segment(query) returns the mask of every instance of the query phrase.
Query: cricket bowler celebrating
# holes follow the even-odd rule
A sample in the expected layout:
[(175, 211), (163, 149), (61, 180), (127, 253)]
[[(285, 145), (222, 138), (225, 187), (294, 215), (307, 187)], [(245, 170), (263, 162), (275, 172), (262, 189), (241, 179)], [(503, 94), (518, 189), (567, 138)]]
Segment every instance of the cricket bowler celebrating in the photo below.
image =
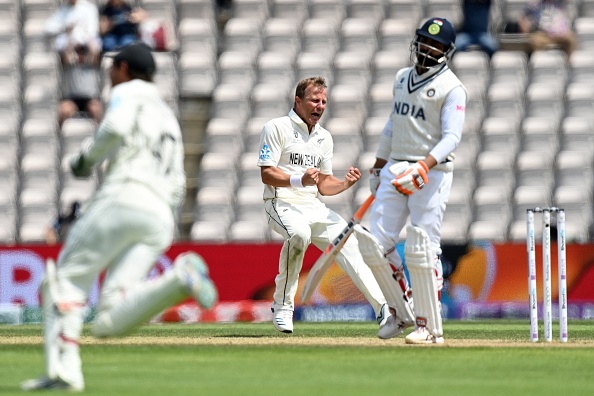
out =
[[(294, 301), (305, 252), (311, 242), (323, 251), (347, 225), (346, 221), (318, 199), (318, 192), (323, 195), (335, 195), (349, 188), (361, 178), (358, 168), (351, 167), (343, 181), (332, 175), (333, 142), (331, 134), (318, 124), (325, 110), (327, 99), (325, 78), (313, 77), (301, 80), (296, 87), (294, 107), (286, 116), (273, 119), (264, 125), (260, 141), (261, 149), (257, 165), (261, 167), (261, 177), (265, 187), (264, 191), (265, 209), (270, 227), (285, 238), (279, 261), (279, 272), (275, 280), (276, 286), (273, 298), (272, 310), (274, 314), (273, 323), (277, 330), (286, 333), (293, 333), (293, 321)], [(337, 264), (348, 275), (374, 308), (380, 327), (378, 335), (395, 333), (396, 323), (387, 320), (390, 314), (388, 305), (372, 273), (361, 257), (356, 238), (351, 236), (336, 257)]]
[[(370, 187), (376, 198), (370, 214), (370, 235), (364, 231), (357, 234), (362, 254), (373, 272), (389, 304), (397, 313), (389, 319), (404, 323), (404, 327), (415, 325), (415, 330), (406, 336), (405, 342), (412, 344), (444, 343), (442, 326), (440, 294), (443, 285), (440, 242), (442, 221), (452, 182), (454, 151), (460, 141), (464, 122), (467, 93), (461, 82), (448, 67), (447, 61), (454, 53), (455, 31), (450, 22), (442, 18), (430, 18), (418, 29), (410, 46), (412, 66), (397, 71), (393, 89), (393, 108), (381, 135), (374, 165), (371, 170)], [(410, 225), (406, 228), (405, 261), (409, 272), (414, 302), (414, 317), (409, 309), (400, 309), (403, 299), (409, 302), (411, 293), (405, 275), (402, 261), (395, 247), (399, 240), (399, 234), (410, 216)]]
[(89, 177), (97, 163), (107, 160), (105, 180), (90, 202), (87, 209), (74, 224), (59, 255), (57, 266), (49, 259), (41, 291), (44, 315), (44, 342), (46, 370), (45, 376), (24, 382), (21, 386), (24, 390), (59, 390), (84, 391), (84, 382), (79, 344), (83, 322), (83, 311), (91, 286), (103, 270), (107, 270), (92, 331), (93, 336), (103, 337), (124, 335), (166, 308), (192, 296), (206, 309), (217, 301), (217, 290), (208, 276), (208, 269), (200, 257), (193, 253), (184, 253), (176, 258), (173, 268), (158, 278), (147, 281), (146, 276), (158, 258), (172, 242), (174, 234), (174, 211), (182, 202), (185, 192), (185, 173), (183, 167), (183, 145), (181, 131), (175, 115), (159, 96), (156, 85), (152, 82), (156, 67), (151, 50), (145, 44), (132, 44), (115, 55), (110, 72), (112, 89), (108, 110), (94, 137), (83, 143), (79, 154), (70, 160), (71, 170), (76, 177)]

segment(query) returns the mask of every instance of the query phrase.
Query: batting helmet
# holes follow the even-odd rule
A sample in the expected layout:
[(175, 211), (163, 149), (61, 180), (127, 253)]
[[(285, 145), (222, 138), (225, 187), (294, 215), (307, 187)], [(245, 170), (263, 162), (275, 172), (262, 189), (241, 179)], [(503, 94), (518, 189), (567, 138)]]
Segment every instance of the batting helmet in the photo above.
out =
[[(427, 69), (441, 64), (449, 59), (455, 50), (456, 31), (450, 22), (444, 18), (430, 18), (416, 31), (416, 35), (412, 42), (410, 47), (411, 55), (411, 61), (417, 66)], [(437, 42), (442, 45), (436, 45)]]

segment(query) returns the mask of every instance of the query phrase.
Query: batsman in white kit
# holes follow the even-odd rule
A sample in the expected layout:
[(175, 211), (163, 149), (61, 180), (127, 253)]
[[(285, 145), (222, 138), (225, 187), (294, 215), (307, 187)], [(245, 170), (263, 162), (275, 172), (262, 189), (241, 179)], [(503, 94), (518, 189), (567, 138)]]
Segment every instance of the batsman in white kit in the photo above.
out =
[[(273, 323), (277, 330), (286, 333), (293, 333), (293, 321), (294, 303), (305, 252), (311, 242), (323, 251), (339, 234), (347, 224), (345, 220), (328, 208), (318, 198), (318, 193), (325, 195), (335, 195), (351, 187), (362, 176), (357, 168), (351, 167), (344, 179), (340, 180), (332, 174), (333, 143), (331, 134), (318, 124), (325, 109), (327, 100), (325, 79), (321, 77), (312, 77), (301, 80), (296, 87), (294, 107), (287, 116), (272, 119), (264, 125), (260, 141), (261, 149), (257, 165), (261, 167), (261, 177), (265, 185), (264, 192), (265, 209), (269, 226), (285, 238), (279, 261), (279, 272), (275, 280), (276, 287), (273, 299), (272, 310), (274, 314)], [(337, 264), (350, 278), (371, 304), (376, 314), (381, 334), (390, 334), (398, 331), (394, 321), (387, 321), (390, 314), (386, 301), (372, 273), (361, 257), (356, 238), (352, 235), (336, 258)]]
[(70, 160), (69, 165), (75, 177), (89, 177), (96, 165), (107, 160), (104, 182), (91, 199), (86, 210), (73, 226), (60, 253), (57, 265), (49, 259), (41, 290), (44, 318), (44, 343), (46, 371), (44, 377), (26, 381), (21, 385), (24, 390), (56, 390), (83, 391), (84, 383), (79, 345), (83, 322), (83, 312), (92, 285), (103, 270), (107, 270), (102, 288), (92, 332), (95, 337), (123, 336), (166, 308), (191, 296), (206, 309), (213, 306), (218, 299), (217, 289), (209, 277), (207, 266), (197, 254), (191, 252), (183, 253), (176, 258), (172, 269), (152, 281), (145, 278), (158, 258), (171, 244), (175, 233), (174, 212), (182, 202), (185, 194), (184, 154), (182, 136), (177, 118), (160, 96), (153, 81), (156, 65), (150, 49), (143, 44), (134, 44), (115, 54), (110, 72), (112, 87), (108, 110), (94, 137), (84, 142), (79, 153)]
[[(405, 342), (412, 344), (444, 343), (442, 324), (440, 295), (443, 283), (440, 245), (442, 221), (451, 188), (454, 152), (461, 139), (467, 96), (464, 86), (449, 68), (447, 62), (455, 50), (455, 31), (450, 22), (442, 18), (430, 18), (418, 29), (410, 46), (412, 66), (399, 70), (396, 75), (393, 90), (392, 111), (381, 135), (370, 179), (370, 187), (376, 198), (370, 214), (370, 235), (364, 232), (358, 237), (364, 259), (370, 266), (390, 306), (396, 310), (394, 319), (405, 323), (406, 328), (415, 325), (415, 330), (406, 336)], [(404, 254), (411, 285), (408, 284), (401, 258), (394, 248), (399, 241), (399, 235), (410, 216), (410, 224), (407, 228)], [(412, 311), (401, 301), (410, 299), (412, 289), (414, 306)]]

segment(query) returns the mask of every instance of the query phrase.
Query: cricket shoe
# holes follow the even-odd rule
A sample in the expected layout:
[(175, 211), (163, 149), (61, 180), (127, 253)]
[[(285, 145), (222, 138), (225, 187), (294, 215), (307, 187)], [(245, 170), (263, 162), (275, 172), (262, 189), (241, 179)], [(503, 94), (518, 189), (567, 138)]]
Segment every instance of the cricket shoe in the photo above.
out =
[(410, 344), (444, 344), (444, 339), (442, 336), (436, 337), (429, 332), (425, 327), (420, 326), (405, 337), (405, 343)]
[(176, 259), (174, 266), (179, 272), (181, 278), (193, 298), (205, 309), (209, 309), (215, 305), (218, 300), (218, 292), (216, 287), (210, 277), (208, 268), (202, 257), (195, 253), (191, 252), (181, 253)]
[(273, 323), (277, 330), (284, 333), (293, 333), (293, 311), (284, 309), (275, 310), (273, 309), (274, 318), (273, 319)]
[(65, 381), (60, 378), (55, 378), (41, 377), (39, 378), (27, 380), (21, 383), (21, 389), (24, 391), (61, 391), (80, 392), (84, 391), (84, 386), (80, 385), (72, 384)]
[(395, 315), (395, 311), (386, 304), (381, 306), (380, 314), (377, 318), (378, 323), (380, 326), (378, 333), (378, 337), (381, 339), (388, 339), (396, 337), (403, 333), (405, 329), (410, 327), (413, 325), (405, 322), (399, 318)]

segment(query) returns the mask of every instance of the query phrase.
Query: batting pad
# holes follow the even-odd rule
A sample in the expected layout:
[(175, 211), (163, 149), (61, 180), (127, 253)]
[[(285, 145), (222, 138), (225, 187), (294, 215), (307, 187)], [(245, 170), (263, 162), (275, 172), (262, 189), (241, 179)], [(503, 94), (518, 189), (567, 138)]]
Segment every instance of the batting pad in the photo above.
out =
[(441, 337), (443, 333), (441, 313), (439, 307), (438, 293), (437, 288), (438, 288), (434, 265), (435, 259), (435, 253), (430, 244), (429, 238), (425, 231), (420, 228), (408, 225), (407, 230), (407, 236), (405, 244), (405, 259), (412, 285), (415, 305), (416, 322), (417, 326), (425, 326), (428, 331), (435, 337)]
[(396, 310), (396, 316), (408, 324), (414, 324), (414, 318), (413, 310), (399, 282), (397, 282), (393, 276), (393, 271), (378, 242), (371, 234), (360, 225), (355, 225), (354, 232), (359, 243), (359, 249), (364, 260), (371, 270), (386, 299), (388, 305)]

